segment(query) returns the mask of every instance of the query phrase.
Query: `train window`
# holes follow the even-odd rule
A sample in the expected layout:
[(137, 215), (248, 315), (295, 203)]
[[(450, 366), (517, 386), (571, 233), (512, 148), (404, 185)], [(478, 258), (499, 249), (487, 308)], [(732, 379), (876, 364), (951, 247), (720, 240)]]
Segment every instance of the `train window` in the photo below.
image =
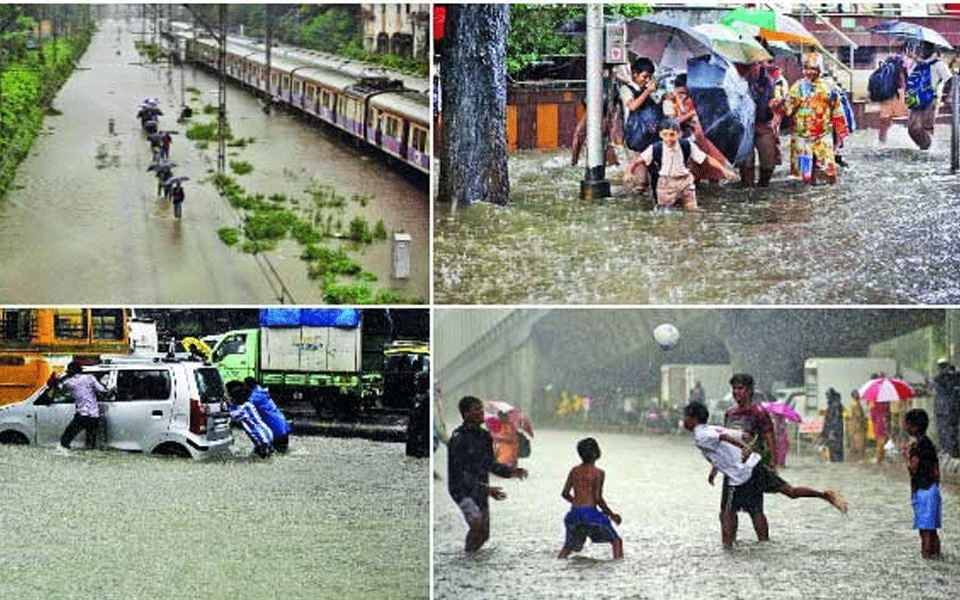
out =
[(306, 96), (309, 101), (313, 101), (315, 97), (316, 88), (312, 85), (307, 85), (306, 88)]
[(411, 146), (416, 150), (421, 153), (425, 151), (426, 145), (427, 131), (418, 127), (412, 127)]
[(281, 89), (288, 89), (290, 85), (290, 81), (289, 76), (283, 76), (282, 81)]
[(331, 95), (328, 91), (324, 90), (321, 93), (321, 101), (322, 105), (326, 108), (330, 108), (331, 104)]
[(301, 90), (301, 82), (298, 80), (294, 80), (293, 91), (294, 95), (299, 95)]
[(385, 133), (390, 137), (396, 139), (400, 137), (400, 121), (394, 117), (388, 116), (386, 118), (386, 126)]

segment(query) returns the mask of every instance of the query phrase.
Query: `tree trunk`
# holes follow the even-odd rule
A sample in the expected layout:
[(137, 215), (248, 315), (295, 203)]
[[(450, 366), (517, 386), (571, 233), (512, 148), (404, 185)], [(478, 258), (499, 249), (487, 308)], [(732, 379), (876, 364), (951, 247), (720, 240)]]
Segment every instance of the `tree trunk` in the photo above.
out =
[(438, 192), (439, 200), (452, 202), (454, 206), (467, 206), (475, 202), (484, 201), (504, 205), (509, 199), (506, 133), (506, 43), (509, 24), (509, 6), (505, 4), (451, 4), (446, 7), (445, 43), (441, 54), (442, 130)]

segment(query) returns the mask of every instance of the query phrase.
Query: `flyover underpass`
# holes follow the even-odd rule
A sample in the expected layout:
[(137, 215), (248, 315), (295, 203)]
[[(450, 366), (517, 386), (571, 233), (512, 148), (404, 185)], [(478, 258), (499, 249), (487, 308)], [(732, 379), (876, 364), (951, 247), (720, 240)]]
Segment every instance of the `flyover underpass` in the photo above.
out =
[[(731, 364), (735, 370), (753, 373), (759, 390), (768, 388), (775, 382), (802, 386), (804, 359), (815, 356), (867, 356), (870, 345), (928, 326), (944, 326), (948, 311), (938, 309), (585, 309), (436, 309), (435, 314), (435, 365), (446, 419), (457, 419), (455, 403), (464, 394), (503, 399), (535, 414), (546, 397), (564, 391), (598, 397), (614, 397), (618, 392), (647, 393), (658, 389), (662, 364)], [(661, 350), (652, 338), (653, 328), (664, 322), (674, 323), (680, 331), (680, 342), (671, 350)]]

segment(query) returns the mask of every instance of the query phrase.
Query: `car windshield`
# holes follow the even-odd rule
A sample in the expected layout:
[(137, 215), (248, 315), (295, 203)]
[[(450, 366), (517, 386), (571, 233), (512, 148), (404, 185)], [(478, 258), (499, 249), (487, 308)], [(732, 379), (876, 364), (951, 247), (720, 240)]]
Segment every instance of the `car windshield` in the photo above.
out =
[(200, 368), (195, 371), (195, 377), (201, 401), (207, 403), (220, 402), (224, 395), (224, 388), (222, 379), (218, 370), (215, 368)]

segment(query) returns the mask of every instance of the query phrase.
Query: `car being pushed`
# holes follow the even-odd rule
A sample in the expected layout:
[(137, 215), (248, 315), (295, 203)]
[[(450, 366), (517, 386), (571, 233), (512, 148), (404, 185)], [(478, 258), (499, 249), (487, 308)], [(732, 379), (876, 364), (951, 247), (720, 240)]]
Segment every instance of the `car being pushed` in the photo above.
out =
[[(221, 412), (220, 403), (224, 395), (224, 384), (216, 367), (199, 362), (174, 359), (157, 359), (149, 360), (124, 359), (107, 361), (83, 367), (83, 372), (95, 376), (111, 393), (100, 398), (101, 414), (96, 446), (130, 451), (202, 459), (227, 453), (233, 441), (228, 413)], [(0, 443), (50, 446), (58, 444), (61, 435), (75, 414), (74, 398), (64, 390), (44, 385), (22, 402), (0, 407)], [(73, 447), (84, 447), (86, 435), (82, 433), (73, 441)]]

